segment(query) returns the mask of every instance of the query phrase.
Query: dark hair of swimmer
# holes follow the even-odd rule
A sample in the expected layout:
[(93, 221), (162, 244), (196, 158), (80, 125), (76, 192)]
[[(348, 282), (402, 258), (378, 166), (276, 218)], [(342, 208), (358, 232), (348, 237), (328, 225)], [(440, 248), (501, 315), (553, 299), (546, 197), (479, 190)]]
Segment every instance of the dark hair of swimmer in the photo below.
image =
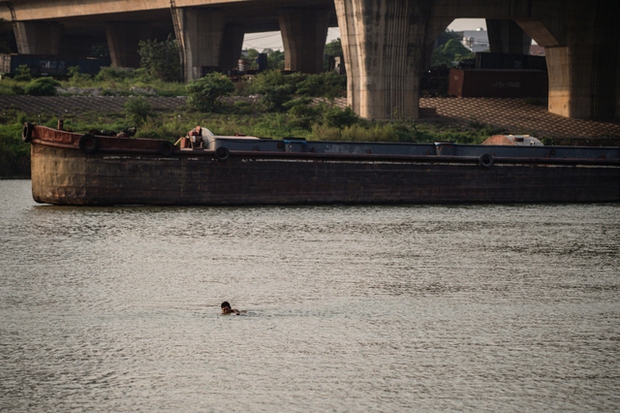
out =
[(240, 313), (240, 311), (231, 307), (229, 302), (226, 301), (221, 304), (222, 312), (224, 314), (234, 314), (239, 315)]

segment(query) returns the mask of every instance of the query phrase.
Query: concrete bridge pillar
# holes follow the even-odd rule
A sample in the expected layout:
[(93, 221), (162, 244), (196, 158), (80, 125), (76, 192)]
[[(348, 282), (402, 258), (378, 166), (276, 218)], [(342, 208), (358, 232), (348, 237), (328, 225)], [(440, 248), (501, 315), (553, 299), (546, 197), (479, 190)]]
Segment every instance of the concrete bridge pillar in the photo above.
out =
[(111, 67), (123, 67), (136, 68), (140, 67), (140, 56), (138, 52), (140, 40), (148, 40), (151, 36), (151, 27), (147, 24), (141, 24), (133, 22), (111, 22), (106, 27), (106, 33), (111, 63)]
[(226, 17), (224, 13), (216, 10), (189, 7), (187, 8), (180, 8), (171, 16), (176, 20), (175, 24), (182, 34), (182, 50), (184, 65), (184, 77), (187, 82), (200, 78), (205, 70), (221, 68), (220, 56), (226, 22)]
[(367, 119), (414, 119), (419, 117), (419, 75), (430, 63), (430, 53), (434, 39), (439, 35), (452, 20), (452, 17), (438, 18), (432, 15), (432, 0), (336, 0), (335, 3), (348, 78), (348, 103), (357, 114)]
[(59, 24), (44, 22), (14, 22), (13, 27), (14, 33), (19, 54), (36, 54), (57, 55), (60, 47), (60, 43), (63, 33), (63, 27)]
[(284, 8), (279, 11), (279, 23), (281, 31), (285, 53), (284, 69), (288, 70), (315, 74), (323, 71), (323, 54), (327, 36), (329, 16), (329, 10), (325, 9), (308, 9)]
[(220, 52), (220, 64), (222, 69), (226, 70), (236, 68), (238, 67), (238, 61), (240, 57), (245, 33), (243, 26), (239, 25), (227, 24), (224, 29), (224, 32), (222, 44)]
[(529, 54), (531, 43), (531, 38), (517, 23), (512, 20), (504, 19), (486, 19), (487, 28), (491, 53), (516, 54), (526, 55)]
[(516, 20), (518, 24), (522, 27), (541, 45), (545, 47), (549, 78), (549, 99), (548, 110), (553, 113), (568, 117), (577, 118), (611, 119), (620, 117), (620, 71), (617, 67), (620, 63), (620, 28), (616, 22), (620, 17), (620, 3), (601, 0), (591, 0), (586, 3), (576, 0), (570, 0), (562, 3), (562, 12), (549, 18)]

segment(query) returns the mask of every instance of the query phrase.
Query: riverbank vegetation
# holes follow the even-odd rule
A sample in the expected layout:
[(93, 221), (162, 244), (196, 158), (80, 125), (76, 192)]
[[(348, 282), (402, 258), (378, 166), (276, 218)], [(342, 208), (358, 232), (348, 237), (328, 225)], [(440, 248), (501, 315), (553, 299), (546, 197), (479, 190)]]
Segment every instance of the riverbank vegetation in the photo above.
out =
[[(278, 71), (267, 71), (248, 78), (235, 81), (220, 73), (212, 73), (179, 89), (186, 103), (176, 111), (162, 112), (153, 109), (148, 95), (135, 92), (116, 113), (102, 113), (95, 110), (64, 114), (64, 123), (66, 128), (79, 132), (95, 129), (117, 130), (135, 126), (139, 128), (138, 137), (166, 138), (172, 140), (199, 124), (209, 127), (216, 134), (241, 134), (275, 138), (295, 136), (315, 140), (397, 141), (422, 142), (437, 140), (449, 140), (462, 143), (478, 143), (494, 131), (485, 126), (473, 123), (466, 126), (443, 125), (435, 121), (396, 120), (387, 122), (365, 120), (356, 115), (350, 108), (337, 105), (346, 94), (346, 78), (330, 72), (315, 75), (293, 74), (285, 75)], [(20, 132), (22, 122), (27, 120), (55, 127), (54, 108), (35, 115), (27, 115), (14, 108), (4, 111), (0, 134)], [(120, 79), (127, 86), (144, 75), (138, 69), (130, 74), (120, 74), (128, 71), (105, 68), (100, 74), (108, 79)], [(92, 78), (86, 82), (96, 82)]]
[[(198, 125), (211, 129), (215, 134), (230, 135), (245, 135), (279, 139), (287, 137), (298, 137), (312, 140), (406, 142), (452, 141), (462, 143), (478, 143), (497, 132), (488, 126), (473, 121), (466, 125), (448, 125), (436, 120), (398, 120), (387, 122), (371, 121), (360, 118), (348, 107), (339, 107), (333, 94), (335, 89), (331, 89), (327, 96), (313, 96), (316, 90), (320, 90), (330, 84), (343, 81), (328, 75), (316, 75), (309, 78), (298, 76), (298, 82), (292, 82), (293, 76), (282, 85), (279, 73), (266, 73), (263, 80), (259, 76), (256, 84), (241, 86), (249, 91), (262, 93), (235, 95), (240, 86), (236, 84), (226, 86), (226, 79), (197, 82), (188, 87), (186, 103), (173, 111), (154, 110), (149, 96), (132, 96), (116, 112), (108, 113), (95, 110), (63, 114), (64, 129), (82, 133), (92, 130), (120, 131), (132, 127), (138, 127), (135, 137), (165, 139), (173, 142)], [(35, 114), (27, 114), (13, 107), (2, 110), (0, 118), (0, 177), (25, 176), (29, 175), (29, 155), (30, 145), (21, 140), (22, 125), (27, 121), (56, 128), (58, 119), (54, 114), (54, 108)], [(206, 84), (210, 86), (205, 90), (199, 89)], [(211, 88), (212, 83), (224, 83)]]
[[(338, 99), (346, 96), (346, 77), (332, 72), (310, 75), (297, 73), (285, 74), (278, 69), (283, 57), (280, 51), (267, 61), (273, 69), (258, 73), (230, 76), (219, 73), (212, 73), (196, 81), (186, 84), (180, 81), (180, 62), (171, 56), (177, 57), (174, 40), (168, 39), (162, 42), (148, 41), (141, 44), (142, 67), (138, 69), (118, 69), (105, 67), (95, 77), (81, 72), (79, 67), (70, 68), (65, 79), (35, 78), (26, 66), (20, 67), (12, 77), (3, 76), (0, 81), (0, 95), (63, 96), (81, 95), (130, 97), (115, 113), (103, 113), (97, 109), (63, 114), (64, 128), (81, 133), (91, 130), (119, 131), (131, 127), (138, 127), (137, 137), (145, 137), (175, 141), (197, 125), (208, 127), (216, 134), (231, 135), (237, 134), (273, 138), (298, 137), (311, 140), (407, 142), (452, 141), (462, 143), (478, 143), (497, 131), (483, 125), (450, 126), (431, 121), (398, 120), (387, 122), (371, 121), (360, 118), (350, 108), (337, 105)], [(16, 108), (3, 109), (0, 119), (0, 176), (20, 176), (29, 174), (29, 145), (21, 141), (22, 124), (27, 121), (53, 127), (58, 123), (53, 109), (35, 114), (22, 112)], [(185, 97), (185, 105), (174, 111), (162, 112), (153, 109), (150, 96)], [(339, 41), (330, 45), (331, 54), (339, 53)]]

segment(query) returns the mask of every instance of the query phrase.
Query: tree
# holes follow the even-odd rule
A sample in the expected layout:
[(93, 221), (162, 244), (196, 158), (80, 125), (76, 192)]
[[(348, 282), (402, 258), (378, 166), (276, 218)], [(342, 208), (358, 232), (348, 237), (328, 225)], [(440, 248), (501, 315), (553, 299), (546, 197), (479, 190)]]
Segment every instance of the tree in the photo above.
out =
[[(267, 54), (267, 68), (269, 69), (282, 70), (284, 67), (284, 52), (277, 50), (274, 51), (270, 49), (266, 49), (262, 52)], [(269, 52), (266, 51), (269, 50)]]
[(324, 70), (329, 70), (331, 61), (333, 57), (343, 56), (343, 52), (342, 48), (341, 39), (339, 38), (329, 42), (325, 46), (324, 54), (323, 63)]
[(249, 50), (248, 48), (246, 55), (241, 58), (246, 61), (247, 67), (247, 68), (255, 70), (258, 68), (257, 59), (259, 53), (257, 49), (250, 48)]
[(455, 39), (450, 39), (445, 44), (440, 46), (433, 50), (432, 59), (432, 66), (444, 66), (451, 67), (455, 66), (455, 62), (461, 61), (467, 59), (472, 58), (476, 55), (468, 49), (459, 41)]
[(435, 43), (436, 43), (436, 47), (439, 47), (445, 45), (449, 40), (453, 39), (461, 41), (460, 40), (463, 34), (460, 34), (449, 29), (447, 29), (437, 37)]
[(15, 71), (14, 80), (19, 81), (28, 81), (32, 80), (32, 76), (31, 71), (29, 66), (25, 64), (22, 64), (17, 67)]
[[(265, 48), (267, 49), (263, 49), (262, 54), (267, 54), (267, 69), (282, 70), (284, 65), (284, 52), (278, 50), (274, 50), (270, 48)], [(250, 69), (255, 70), (259, 69), (258, 62), (258, 58), (259, 54), (258, 50), (252, 48), (247, 50), (245, 56), (241, 56), (241, 59), (245, 60), (247, 64), (247, 68)]]
[(325, 50), (324, 54), (328, 56), (339, 56), (343, 55), (341, 40), (342, 39), (338, 38), (334, 40), (333, 40), (325, 45)]
[(155, 78), (165, 81), (182, 81), (182, 68), (180, 60), (180, 51), (177, 43), (170, 34), (167, 40), (160, 42), (153, 40), (140, 41), (138, 54), (139, 53), (141, 57), (141, 66), (146, 69), (149, 74)]

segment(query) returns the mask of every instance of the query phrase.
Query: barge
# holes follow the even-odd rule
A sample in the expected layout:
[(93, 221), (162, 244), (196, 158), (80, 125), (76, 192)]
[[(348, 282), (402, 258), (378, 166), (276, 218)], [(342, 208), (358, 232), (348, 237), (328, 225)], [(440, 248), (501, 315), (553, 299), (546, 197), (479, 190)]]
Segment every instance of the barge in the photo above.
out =
[(448, 142), (424, 143), (374, 143), (307, 141), (303, 139), (266, 139), (243, 136), (216, 136), (206, 129), (199, 127), (175, 143), (161, 140), (103, 136), (93, 133), (82, 134), (25, 123), (22, 138), (31, 144), (32, 191), (35, 202), (59, 205), (114, 205), (123, 204), (192, 205), (328, 204), (459, 203), (620, 202), (620, 147), (583, 147), (545, 146), (527, 137), (514, 137), (508, 142), (505, 137), (496, 137), (481, 145), (461, 145)]

